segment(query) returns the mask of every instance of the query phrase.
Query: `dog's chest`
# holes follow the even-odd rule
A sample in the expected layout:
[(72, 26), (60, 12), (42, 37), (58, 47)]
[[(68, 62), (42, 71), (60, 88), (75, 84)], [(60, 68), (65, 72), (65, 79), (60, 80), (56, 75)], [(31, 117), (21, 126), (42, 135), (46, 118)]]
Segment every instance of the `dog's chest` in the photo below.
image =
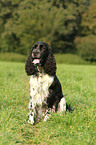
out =
[(36, 75), (32, 75), (30, 79), (30, 95), (32, 98), (32, 103), (35, 107), (36, 104), (41, 105), (42, 105), (42, 103), (47, 96), (48, 98), (49, 91), (48, 90), (52, 83), (53, 83), (54, 79), (54, 77), (52, 76), (47, 75), (49, 74), (41, 73), (38, 78)]

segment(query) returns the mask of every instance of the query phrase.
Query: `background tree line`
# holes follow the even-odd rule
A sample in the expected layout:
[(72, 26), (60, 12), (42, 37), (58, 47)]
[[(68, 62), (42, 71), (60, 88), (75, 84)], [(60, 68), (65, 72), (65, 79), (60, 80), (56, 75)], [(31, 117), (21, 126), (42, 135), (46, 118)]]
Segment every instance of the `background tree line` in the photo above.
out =
[(51, 47), (53, 52), (56, 53), (75, 53), (81, 56), (85, 59), (87, 60), (96, 61), (96, 0), (42, 0), (0, 0), (0, 52), (14, 52), (23, 54), (27, 55), (29, 51), (33, 44), (37, 41), (43, 41), (48, 43)]

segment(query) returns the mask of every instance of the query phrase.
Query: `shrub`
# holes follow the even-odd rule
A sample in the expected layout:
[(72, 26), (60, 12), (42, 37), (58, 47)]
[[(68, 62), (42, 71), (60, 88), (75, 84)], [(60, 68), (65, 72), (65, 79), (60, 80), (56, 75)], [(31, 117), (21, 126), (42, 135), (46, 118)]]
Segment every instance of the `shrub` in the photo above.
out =
[(80, 56), (86, 60), (91, 61), (91, 62), (96, 61), (96, 36), (94, 35), (90, 35), (88, 36), (80, 38), (82, 37), (80, 37), (75, 40), (76, 48), (77, 48), (77, 52)]
[(0, 61), (6, 61), (19, 62), (25, 62), (26, 58), (26, 56), (20, 54), (14, 53), (0, 53)]
[(61, 63), (70, 64), (85, 64), (89, 62), (84, 61), (81, 57), (74, 54), (55, 54), (55, 58), (57, 63)]
[[(55, 56), (56, 62), (58, 63), (73, 64), (85, 64), (90, 63), (85, 61), (81, 58), (81, 57), (74, 54), (54, 54)], [(0, 61), (5, 61), (20, 62), (24, 62), (24, 64), (27, 58), (27, 56), (15, 53), (1, 53), (0, 56)]]

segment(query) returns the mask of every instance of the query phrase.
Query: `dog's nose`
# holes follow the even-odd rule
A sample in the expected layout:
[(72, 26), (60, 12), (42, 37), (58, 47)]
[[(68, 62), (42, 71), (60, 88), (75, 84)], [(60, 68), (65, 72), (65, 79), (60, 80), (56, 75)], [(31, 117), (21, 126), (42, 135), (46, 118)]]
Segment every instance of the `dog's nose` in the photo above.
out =
[(40, 51), (36, 49), (34, 50), (33, 51), (33, 56), (35, 57), (39, 57), (40, 53)]
[(35, 55), (36, 55), (40, 52), (38, 50), (34, 50), (33, 53)]

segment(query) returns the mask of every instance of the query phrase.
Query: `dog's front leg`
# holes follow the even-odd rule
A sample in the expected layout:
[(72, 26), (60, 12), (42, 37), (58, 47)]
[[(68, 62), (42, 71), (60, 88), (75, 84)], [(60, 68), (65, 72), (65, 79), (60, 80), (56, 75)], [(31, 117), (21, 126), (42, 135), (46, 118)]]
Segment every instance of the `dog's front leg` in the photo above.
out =
[(33, 125), (34, 124), (35, 112), (35, 108), (32, 107), (32, 102), (30, 100), (29, 107), (28, 119), (28, 123), (32, 124)]
[(47, 109), (46, 110), (44, 120), (44, 121), (48, 121), (46, 120), (49, 119), (49, 118), (52, 113), (53, 111), (54, 113), (54, 110), (50, 108), (49, 108)]

